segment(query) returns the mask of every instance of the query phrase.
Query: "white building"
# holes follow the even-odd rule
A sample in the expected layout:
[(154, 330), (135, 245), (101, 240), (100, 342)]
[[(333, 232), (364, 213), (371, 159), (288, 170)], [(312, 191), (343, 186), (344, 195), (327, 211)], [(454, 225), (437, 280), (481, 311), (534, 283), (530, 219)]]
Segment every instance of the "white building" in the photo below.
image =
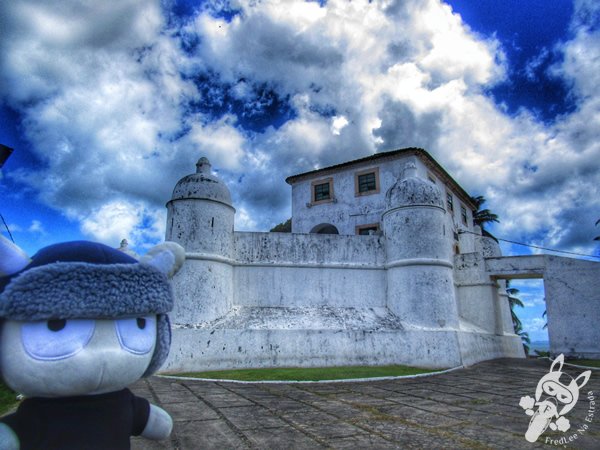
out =
[[(199, 159), (196, 172), (179, 180), (167, 205), (168, 210), (166, 239), (180, 243), (186, 250), (186, 263), (174, 279), (176, 303), (172, 316), (173, 340), (165, 371), (202, 370), (251, 367), (404, 364), (431, 367), (451, 367), (497, 357), (524, 357), (520, 338), (514, 334), (503, 278), (542, 276), (549, 270), (554, 277), (546, 291), (551, 348), (571, 347), (575, 340), (585, 355), (599, 355), (597, 334), (580, 331), (575, 338), (559, 318), (566, 314), (559, 299), (566, 286), (577, 291), (577, 308), (569, 303), (569, 317), (582, 322), (598, 320), (598, 289), (582, 287), (581, 280), (598, 280), (598, 264), (590, 263), (582, 279), (579, 261), (553, 257), (501, 258), (498, 244), (471, 224), (473, 204), (469, 196), (426, 151), (419, 149), (407, 149), (384, 153), (287, 178), (292, 187), (292, 233), (234, 232), (234, 210), (228, 188), (212, 172), (207, 158)], [(578, 272), (560, 270), (565, 260)]]
[(353, 234), (382, 234), (381, 219), (386, 207), (386, 192), (398, 180), (407, 164), (414, 165), (416, 169), (416, 176), (430, 181), (440, 189), (446, 213), (448, 229), (454, 233), (456, 252), (473, 252), (474, 239), (471, 234), (458, 233), (466, 230), (473, 233), (473, 210), (475, 206), (470, 197), (426, 151), (416, 148), (409, 148), (377, 154), (368, 157), (288, 177), (285, 181), (292, 186), (292, 231), (296, 233)]

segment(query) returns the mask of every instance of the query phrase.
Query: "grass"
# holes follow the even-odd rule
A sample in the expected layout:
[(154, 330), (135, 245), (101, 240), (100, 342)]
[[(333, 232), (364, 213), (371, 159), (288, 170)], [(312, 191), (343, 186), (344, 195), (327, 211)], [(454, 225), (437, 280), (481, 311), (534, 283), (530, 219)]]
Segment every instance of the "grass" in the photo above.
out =
[[(571, 364), (596, 368), (600, 368), (600, 360), (596, 359), (587, 359), (571, 358), (567, 358), (565, 361), (566, 363)], [(542, 352), (536, 351), (539, 357), (551, 357), (549, 352)]]
[(398, 365), (390, 365), (388, 366), (352, 366), (317, 368), (284, 368), (262, 369), (246, 369), (179, 373), (172, 376), (180, 376), (211, 379), (223, 379), (243, 381), (314, 381), (380, 377), (412, 375), (437, 372), (441, 370), (427, 369)]
[(583, 366), (591, 367), (600, 368), (600, 360), (594, 359), (571, 359), (573, 360), (568, 360), (565, 362), (572, 364)]
[(0, 415), (2, 415), (9, 411), (11, 408), (17, 405), (18, 401), (16, 397), (17, 394), (8, 388), (4, 383), (5, 382), (0, 381)]

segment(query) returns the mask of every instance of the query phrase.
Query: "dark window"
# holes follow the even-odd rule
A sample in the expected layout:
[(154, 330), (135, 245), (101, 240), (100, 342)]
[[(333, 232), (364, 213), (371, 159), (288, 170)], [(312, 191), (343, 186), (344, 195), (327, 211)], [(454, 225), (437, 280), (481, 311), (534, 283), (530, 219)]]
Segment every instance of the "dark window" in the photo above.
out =
[(330, 199), (330, 187), (329, 182), (321, 184), (318, 184), (314, 186), (314, 201), (319, 201), (326, 200)]
[(465, 207), (461, 205), (461, 215), (462, 221), (466, 226), (467, 224), (467, 211)]
[(368, 235), (375, 234), (379, 231), (379, 227), (378, 224), (374, 224), (370, 225), (356, 226), (356, 231), (358, 235)]
[(373, 168), (354, 173), (355, 196), (371, 195), (379, 193), (380, 186), (379, 177), (379, 168)]
[(360, 228), (358, 234), (361, 235), (369, 235), (377, 232), (379, 228), (375, 227), (367, 227), (365, 228)]
[(453, 198), (451, 193), (447, 193), (447, 207), (449, 211), (454, 211), (453, 204)]
[(358, 175), (358, 191), (359, 193), (371, 191), (377, 189), (376, 182), (376, 177), (374, 172), (370, 172), (372, 173), (367, 173), (362, 175)]

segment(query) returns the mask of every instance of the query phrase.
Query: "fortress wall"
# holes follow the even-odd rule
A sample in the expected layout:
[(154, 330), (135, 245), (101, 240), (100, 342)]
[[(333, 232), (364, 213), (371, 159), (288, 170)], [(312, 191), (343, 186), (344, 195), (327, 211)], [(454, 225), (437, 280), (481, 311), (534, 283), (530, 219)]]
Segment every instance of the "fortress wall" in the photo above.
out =
[(235, 290), (234, 297), (234, 304), (242, 306), (280, 307), (312, 307), (319, 306), (364, 308), (385, 306), (385, 270), (315, 268), (307, 267), (295, 268), (289, 267), (239, 266), (235, 268), (234, 281)]
[(596, 359), (600, 357), (600, 263), (593, 261), (589, 261), (551, 255), (544, 255), (545, 263), (544, 286), (547, 310), (548, 329), (551, 353), (556, 354), (563, 353), (567, 356), (579, 357)]
[(379, 236), (354, 236), (274, 233), (235, 233), (236, 263), (234, 275), (234, 304), (244, 306), (278, 307), (312, 307), (317, 306), (366, 308), (385, 306), (385, 290), (384, 249)]
[(376, 365), (403, 364), (420, 367), (439, 368), (457, 367), (461, 362), (458, 332), (435, 330), (384, 330), (374, 331), (341, 329), (337, 330), (239, 329), (175, 329), (169, 357), (161, 371), (168, 373), (188, 371), (284, 367), (323, 367), (357, 365)]
[[(454, 279), (457, 295), (458, 312), (461, 318), (489, 333), (503, 334), (503, 322), (498, 323), (499, 315), (506, 308), (502, 308), (501, 300), (506, 302), (506, 298), (498, 298), (498, 285), (496, 281), (492, 281), (485, 270), (485, 261), (482, 254), (478, 252), (455, 255), (454, 264)], [(508, 320), (511, 328), (513, 323), (510, 318), (510, 310)]]
[(333, 265), (341, 267), (365, 266), (382, 268), (385, 261), (385, 251), (382, 237), (375, 236), (310, 234), (243, 232), (235, 232), (234, 237), (235, 253), (234, 257), (238, 264), (309, 265)]

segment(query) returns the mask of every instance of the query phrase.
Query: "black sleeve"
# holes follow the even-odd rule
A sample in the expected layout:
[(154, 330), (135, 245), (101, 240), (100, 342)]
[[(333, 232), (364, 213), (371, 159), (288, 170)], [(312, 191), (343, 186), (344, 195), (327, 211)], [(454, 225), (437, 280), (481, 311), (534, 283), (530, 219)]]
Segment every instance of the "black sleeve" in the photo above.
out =
[(150, 403), (146, 399), (132, 395), (133, 420), (132, 427), (132, 435), (137, 436), (141, 434), (147, 425), (150, 413)]
[(0, 419), (0, 423), (3, 423), (9, 426), (18, 437), (19, 433), (19, 421), (17, 416), (16, 413), (13, 413), (3, 417)]
[(19, 441), (20, 448), (24, 449), (31, 448), (37, 448), (36, 443), (39, 438), (39, 422), (36, 416), (31, 414), (31, 411), (28, 407), (27, 400), (24, 400), (19, 406), (16, 412), (3, 417), (0, 420), (3, 423), (9, 426), (15, 434)]

